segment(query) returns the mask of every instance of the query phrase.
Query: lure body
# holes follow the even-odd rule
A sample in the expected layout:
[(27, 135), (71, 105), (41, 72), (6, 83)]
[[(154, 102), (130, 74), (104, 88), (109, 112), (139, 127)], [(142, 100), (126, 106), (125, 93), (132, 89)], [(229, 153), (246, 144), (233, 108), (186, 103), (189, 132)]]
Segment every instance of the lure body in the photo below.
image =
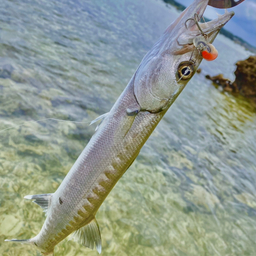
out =
[[(215, 47), (211, 44), (208, 44), (208, 46), (205, 50), (201, 51), (203, 52), (201, 53), (203, 58), (208, 61), (212, 61), (216, 59), (218, 56), (218, 52)], [(210, 50), (208, 48), (209, 46)]]
[(209, 5), (216, 8), (226, 9), (229, 8), (234, 7), (238, 5), (244, 1), (245, 0), (237, 0), (239, 1), (231, 0), (209, 0), (208, 6)]
[(218, 52), (217, 50), (211, 43), (207, 42), (207, 36), (205, 35), (203, 36), (201, 35), (194, 38), (193, 43), (195, 47), (201, 54), (204, 59), (208, 61), (212, 61), (216, 59), (218, 56)]

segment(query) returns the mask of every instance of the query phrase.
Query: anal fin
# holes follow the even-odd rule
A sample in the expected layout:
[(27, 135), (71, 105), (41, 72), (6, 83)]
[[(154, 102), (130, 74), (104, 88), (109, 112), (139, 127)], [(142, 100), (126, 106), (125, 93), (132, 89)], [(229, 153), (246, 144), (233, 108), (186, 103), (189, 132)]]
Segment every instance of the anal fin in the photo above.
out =
[(99, 254), (100, 254), (102, 249), (101, 240), (101, 236), (99, 226), (95, 218), (90, 222), (90, 223), (82, 227), (74, 232), (72, 237), (70, 238), (77, 242), (91, 249), (94, 249), (95, 245)]
[(47, 215), (47, 211), (50, 205), (51, 201), (52, 194), (40, 194), (38, 195), (28, 195), (23, 198), (27, 199), (34, 200), (33, 202), (40, 206)]

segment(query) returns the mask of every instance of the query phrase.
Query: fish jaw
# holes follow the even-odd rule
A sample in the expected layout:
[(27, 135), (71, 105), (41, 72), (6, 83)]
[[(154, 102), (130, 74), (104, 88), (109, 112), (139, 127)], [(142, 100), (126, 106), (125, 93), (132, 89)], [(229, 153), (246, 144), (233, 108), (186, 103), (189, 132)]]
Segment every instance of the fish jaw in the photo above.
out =
[(218, 34), (221, 28), (234, 16), (234, 12), (226, 12), (222, 15), (218, 15), (218, 18), (214, 19), (214, 20), (203, 23), (198, 23), (202, 31), (200, 31), (194, 21), (191, 21), (195, 23), (190, 24), (190, 28), (188, 25), (187, 27), (187, 31), (180, 35), (177, 39), (177, 44), (176, 51), (174, 47), (173, 53), (176, 54), (183, 54), (187, 52), (190, 52), (195, 49), (193, 46), (193, 41), (195, 37), (202, 35), (202, 32), (205, 37), (208, 43), (213, 43), (214, 40)]
[(208, 22), (204, 23), (200, 23), (200, 25), (203, 31), (207, 36), (207, 39), (209, 43), (212, 43), (216, 37), (222, 27), (233, 17), (235, 13), (233, 11), (231, 12), (226, 12), (225, 14), (221, 15), (218, 16), (218, 18)]
[(203, 17), (204, 12), (208, 4), (208, 0), (195, 0), (191, 5), (187, 7), (173, 23), (166, 29), (165, 34), (172, 36), (172, 37), (177, 39), (181, 34), (190, 32), (187, 28), (188, 28), (192, 27), (195, 23), (191, 20), (189, 19), (193, 19), (195, 14), (198, 16), (199, 20)]
[[(206, 37), (208, 42), (211, 43), (213, 42), (220, 30), (234, 15), (234, 12), (227, 12), (227, 11), (222, 15), (218, 15), (218, 18), (215, 19), (204, 23), (200, 23), (199, 20), (202, 18), (203, 14), (202, 9), (203, 11), (205, 10), (205, 6), (200, 3), (199, 2), (198, 8), (194, 8), (190, 9), (188, 6), (186, 13), (189, 14), (187, 19), (184, 22), (184, 19), (181, 21), (185, 23), (181, 29), (181, 32), (178, 34), (176, 47), (173, 47), (173, 51), (175, 52), (179, 50), (184, 46), (192, 44), (195, 37), (198, 36), (202, 35), (202, 33), (203, 32)], [(202, 32), (199, 29), (194, 20), (196, 18), (198, 18), (198, 23), (200, 27), (201, 27)], [(194, 17), (196, 13), (197, 17)]]

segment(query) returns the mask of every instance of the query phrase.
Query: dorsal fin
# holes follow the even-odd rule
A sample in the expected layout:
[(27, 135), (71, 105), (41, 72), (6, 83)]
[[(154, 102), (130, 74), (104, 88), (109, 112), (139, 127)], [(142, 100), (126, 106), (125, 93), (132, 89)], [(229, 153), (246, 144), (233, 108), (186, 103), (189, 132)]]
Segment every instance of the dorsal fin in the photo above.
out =
[(100, 254), (102, 249), (101, 242), (101, 236), (99, 226), (95, 218), (90, 222), (90, 223), (82, 227), (74, 232), (72, 237), (70, 238), (77, 242), (91, 249), (94, 249), (95, 245), (99, 254)]
[(24, 197), (25, 199), (34, 200), (33, 202), (39, 205), (47, 215), (47, 211), (49, 207), (51, 202), (51, 198), (53, 194), (40, 194), (38, 195), (28, 195)]

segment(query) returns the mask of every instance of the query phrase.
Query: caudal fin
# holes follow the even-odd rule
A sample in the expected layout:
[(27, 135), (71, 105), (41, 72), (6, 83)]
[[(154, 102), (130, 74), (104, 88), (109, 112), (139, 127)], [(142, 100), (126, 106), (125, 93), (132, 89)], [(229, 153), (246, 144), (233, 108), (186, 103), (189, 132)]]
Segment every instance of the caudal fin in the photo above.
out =
[(30, 239), (26, 239), (22, 240), (14, 239), (8, 240), (10, 239), (7, 239), (3, 241), (10, 242), (17, 242), (31, 244), (32, 243)]
[[(23, 239), (25, 240), (12, 239), (8, 240), (10, 239), (7, 239), (3, 241), (10, 242), (16, 242), (28, 244), (33, 244), (35, 243), (31, 240), (33, 239)], [(43, 252), (43, 255), (52, 256), (54, 256), (54, 252), (51, 252), (49, 253), (44, 254)]]

